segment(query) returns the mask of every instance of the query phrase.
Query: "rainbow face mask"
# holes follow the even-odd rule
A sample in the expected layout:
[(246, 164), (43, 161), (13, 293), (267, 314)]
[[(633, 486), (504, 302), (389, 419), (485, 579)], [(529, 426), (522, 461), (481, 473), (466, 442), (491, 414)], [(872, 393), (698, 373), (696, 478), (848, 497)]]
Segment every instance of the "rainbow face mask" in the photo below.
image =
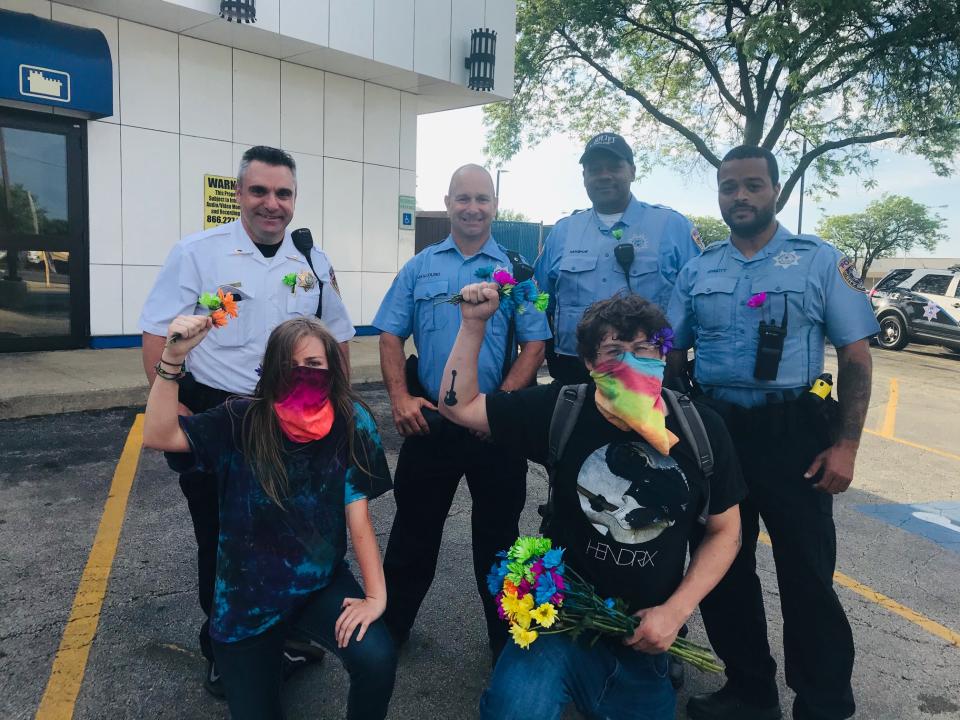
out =
[(333, 406), (329, 401), (329, 370), (299, 366), (292, 370), (289, 393), (273, 406), (282, 430), (291, 441), (304, 443), (323, 438), (328, 434), (333, 424), (334, 414)]
[(632, 430), (638, 433), (656, 450), (667, 456), (679, 439), (665, 427), (665, 408), (661, 393), (665, 364), (664, 360), (649, 358), (637, 358), (627, 352), (622, 360), (605, 362), (597, 366), (590, 374), (596, 385), (596, 404), (601, 413), (616, 426), (623, 430)]

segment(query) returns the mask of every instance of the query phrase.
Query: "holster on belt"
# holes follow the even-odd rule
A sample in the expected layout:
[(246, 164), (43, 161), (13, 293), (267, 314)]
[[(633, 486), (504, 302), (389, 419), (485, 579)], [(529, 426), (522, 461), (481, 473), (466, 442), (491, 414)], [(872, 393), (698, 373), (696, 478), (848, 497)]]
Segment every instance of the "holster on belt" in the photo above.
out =
[[(425, 398), (436, 406), (438, 401), (430, 397), (420, 381), (418, 369), (419, 365), (418, 356), (412, 355), (406, 358), (404, 366), (405, 380), (408, 392), (411, 396)], [(429, 428), (431, 435), (439, 435), (443, 433), (452, 431), (458, 427), (445, 419), (437, 410), (421, 407), (420, 411)]]

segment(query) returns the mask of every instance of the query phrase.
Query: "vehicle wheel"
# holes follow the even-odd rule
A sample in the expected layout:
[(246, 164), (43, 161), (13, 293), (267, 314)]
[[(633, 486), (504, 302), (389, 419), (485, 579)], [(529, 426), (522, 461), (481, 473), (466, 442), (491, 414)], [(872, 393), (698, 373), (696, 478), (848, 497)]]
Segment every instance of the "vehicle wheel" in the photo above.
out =
[(883, 348), (889, 350), (900, 350), (907, 344), (908, 340), (903, 323), (899, 317), (895, 315), (889, 315), (884, 317), (880, 321), (880, 331), (877, 336), (878, 344)]

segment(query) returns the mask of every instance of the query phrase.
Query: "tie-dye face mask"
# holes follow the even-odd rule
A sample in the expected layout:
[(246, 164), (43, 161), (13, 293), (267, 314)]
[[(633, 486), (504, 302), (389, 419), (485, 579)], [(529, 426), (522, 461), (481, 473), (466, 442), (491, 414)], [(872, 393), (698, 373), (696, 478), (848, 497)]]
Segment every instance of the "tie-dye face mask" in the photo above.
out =
[(637, 358), (626, 352), (622, 360), (603, 362), (590, 373), (596, 384), (596, 404), (601, 413), (616, 426), (624, 430), (632, 430), (638, 433), (656, 450), (664, 455), (668, 455), (671, 448), (678, 442), (678, 438), (665, 427), (665, 408), (661, 393), (665, 364), (665, 360), (650, 358)]
[(333, 406), (329, 401), (329, 370), (299, 366), (292, 370), (290, 382), (290, 389), (284, 398), (273, 404), (283, 433), (292, 441), (302, 443), (320, 439), (326, 436), (332, 427), (334, 416)]

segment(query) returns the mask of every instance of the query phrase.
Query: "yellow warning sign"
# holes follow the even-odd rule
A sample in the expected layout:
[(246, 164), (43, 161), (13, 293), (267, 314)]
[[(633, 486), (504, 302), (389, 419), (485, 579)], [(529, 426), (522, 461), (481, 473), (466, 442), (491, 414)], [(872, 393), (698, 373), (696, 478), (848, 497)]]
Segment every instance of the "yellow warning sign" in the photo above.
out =
[(235, 192), (236, 180), (232, 177), (209, 175), (204, 175), (204, 230), (212, 227), (230, 222), (239, 218), (240, 214), (240, 208), (236, 201)]

